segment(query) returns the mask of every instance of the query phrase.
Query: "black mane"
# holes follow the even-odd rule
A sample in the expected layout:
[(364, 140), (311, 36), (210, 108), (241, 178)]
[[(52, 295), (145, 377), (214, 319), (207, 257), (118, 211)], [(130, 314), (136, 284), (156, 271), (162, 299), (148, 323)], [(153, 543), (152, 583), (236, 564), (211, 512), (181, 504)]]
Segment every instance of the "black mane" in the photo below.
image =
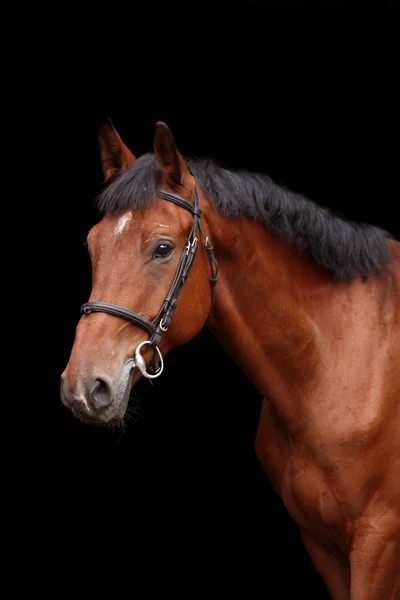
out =
[[(345, 220), (302, 196), (275, 184), (268, 176), (244, 171), (233, 171), (222, 168), (211, 161), (185, 158), (187, 164), (212, 204), (227, 218), (247, 216), (260, 222), (275, 236), (291, 241), (300, 251), (308, 253), (314, 261), (342, 280), (351, 280), (360, 275), (365, 278), (374, 273), (380, 273), (389, 259), (388, 239), (390, 234), (374, 226)], [(116, 213), (131, 208), (139, 210), (156, 199), (155, 191), (160, 181), (160, 168), (153, 154), (145, 154), (138, 159), (103, 191), (98, 198), (98, 207), (101, 213)]]

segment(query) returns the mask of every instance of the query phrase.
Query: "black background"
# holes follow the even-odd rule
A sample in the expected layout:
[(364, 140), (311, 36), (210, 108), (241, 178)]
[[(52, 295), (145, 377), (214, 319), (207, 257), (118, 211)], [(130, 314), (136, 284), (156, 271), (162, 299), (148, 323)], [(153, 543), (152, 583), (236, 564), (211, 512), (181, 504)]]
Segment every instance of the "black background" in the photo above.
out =
[[(171, 127), (182, 154), (211, 157), (228, 166), (263, 172), (318, 202), (355, 219), (368, 221), (400, 235), (396, 212), (399, 206), (398, 157), (398, 58), (399, 12), (395, 3), (293, 2), (194, 3), (172, 9), (153, 5), (123, 13), (118, 6), (97, 11), (83, 28), (86, 49), (74, 48), (74, 27), (56, 69), (61, 85), (55, 85), (44, 106), (45, 124), (56, 151), (47, 154), (47, 168), (57, 180), (57, 194), (49, 193), (49, 203), (57, 203), (59, 211), (47, 257), (47, 283), (60, 308), (46, 319), (50, 322), (48, 374), (39, 412), (41, 426), (34, 429), (34, 445), (45, 449), (28, 478), (32, 509), (28, 515), (33, 549), (24, 554), (27, 563), (35, 564), (33, 587), (56, 598), (73, 593), (73, 597), (146, 598), (183, 597), (259, 598), (328, 597), (303, 549), (297, 529), (257, 463), (252, 446), (262, 399), (206, 330), (184, 348), (174, 350), (167, 358), (165, 373), (153, 387), (141, 381), (137, 393), (141, 416), (124, 434), (95, 430), (74, 421), (59, 402), (59, 377), (69, 357), (80, 306), (90, 294), (90, 264), (83, 243), (90, 228), (98, 218), (93, 206), (102, 182), (96, 135), (102, 119), (110, 116), (124, 141), (137, 156), (152, 149), (155, 122), (162, 119)], [(42, 540), (47, 552), (37, 557), (37, 540)]]

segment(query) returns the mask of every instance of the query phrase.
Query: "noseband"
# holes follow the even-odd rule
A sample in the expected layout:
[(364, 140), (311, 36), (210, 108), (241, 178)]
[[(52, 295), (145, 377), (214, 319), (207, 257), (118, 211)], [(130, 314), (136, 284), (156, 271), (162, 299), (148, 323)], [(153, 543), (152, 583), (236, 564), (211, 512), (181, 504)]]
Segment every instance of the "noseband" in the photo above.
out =
[[(105, 302), (89, 302), (82, 305), (80, 312), (87, 315), (93, 312), (104, 312), (123, 319), (145, 330), (150, 335), (150, 340), (146, 340), (140, 343), (136, 349), (134, 363), (145, 377), (152, 379), (161, 375), (164, 366), (159, 344), (164, 333), (168, 330), (172, 317), (177, 305), (177, 301), (182, 288), (187, 278), (197, 250), (198, 239), (196, 235), (198, 229), (204, 241), (204, 245), (210, 265), (211, 273), (210, 281), (211, 287), (211, 310), (214, 304), (215, 290), (218, 274), (218, 264), (213, 253), (213, 249), (208, 238), (203, 232), (200, 222), (200, 218), (202, 213), (199, 207), (197, 191), (194, 187), (193, 198), (193, 204), (176, 194), (162, 189), (156, 191), (157, 196), (187, 210), (193, 215), (194, 221), (179, 262), (171, 287), (157, 316), (151, 321), (136, 313), (113, 304)], [(150, 368), (152, 372), (147, 372), (145, 362), (140, 352), (143, 345), (151, 345), (154, 349), (153, 363)]]

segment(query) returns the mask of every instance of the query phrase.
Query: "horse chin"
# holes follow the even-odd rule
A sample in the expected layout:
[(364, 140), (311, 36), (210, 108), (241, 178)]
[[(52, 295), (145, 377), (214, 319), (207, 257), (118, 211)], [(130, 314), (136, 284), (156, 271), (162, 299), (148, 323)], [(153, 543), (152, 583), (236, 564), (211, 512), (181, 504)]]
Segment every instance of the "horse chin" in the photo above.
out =
[(78, 411), (73, 409), (73, 414), (75, 418), (86, 425), (97, 428), (104, 429), (118, 429), (122, 427), (124, 422), (124, 411), (120, 415), (119, 411), (114, 414), (110, 413), (110, 415), (104, 415), (96, 417), (90, 417), (86, 414), (83, 414)]

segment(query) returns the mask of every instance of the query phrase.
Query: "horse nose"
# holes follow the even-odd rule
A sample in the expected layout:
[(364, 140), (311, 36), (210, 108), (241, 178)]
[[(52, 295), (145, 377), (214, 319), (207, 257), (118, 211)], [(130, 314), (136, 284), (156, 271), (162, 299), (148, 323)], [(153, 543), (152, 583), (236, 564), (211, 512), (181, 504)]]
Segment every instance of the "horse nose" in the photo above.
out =
[(110, 386), (104, 379), (99, 378), (95, 379), (93, 388), (90, 397), (90, 404), (97, 410), (103, 410), (107, 408), (111, 405), (112, 399), (112, 395)]
[(77, 382), (75, 389), (71, 389), (68, 384), (68, 380), (62, 376), (61, 381), (61, 398), (64, 405), (73, 410), (77, 410), (89, 416), (94, 416), (106, 410), (112, 404), (112, 392), (110, 383), (105, 378), (99, 377), (87, 382)]

